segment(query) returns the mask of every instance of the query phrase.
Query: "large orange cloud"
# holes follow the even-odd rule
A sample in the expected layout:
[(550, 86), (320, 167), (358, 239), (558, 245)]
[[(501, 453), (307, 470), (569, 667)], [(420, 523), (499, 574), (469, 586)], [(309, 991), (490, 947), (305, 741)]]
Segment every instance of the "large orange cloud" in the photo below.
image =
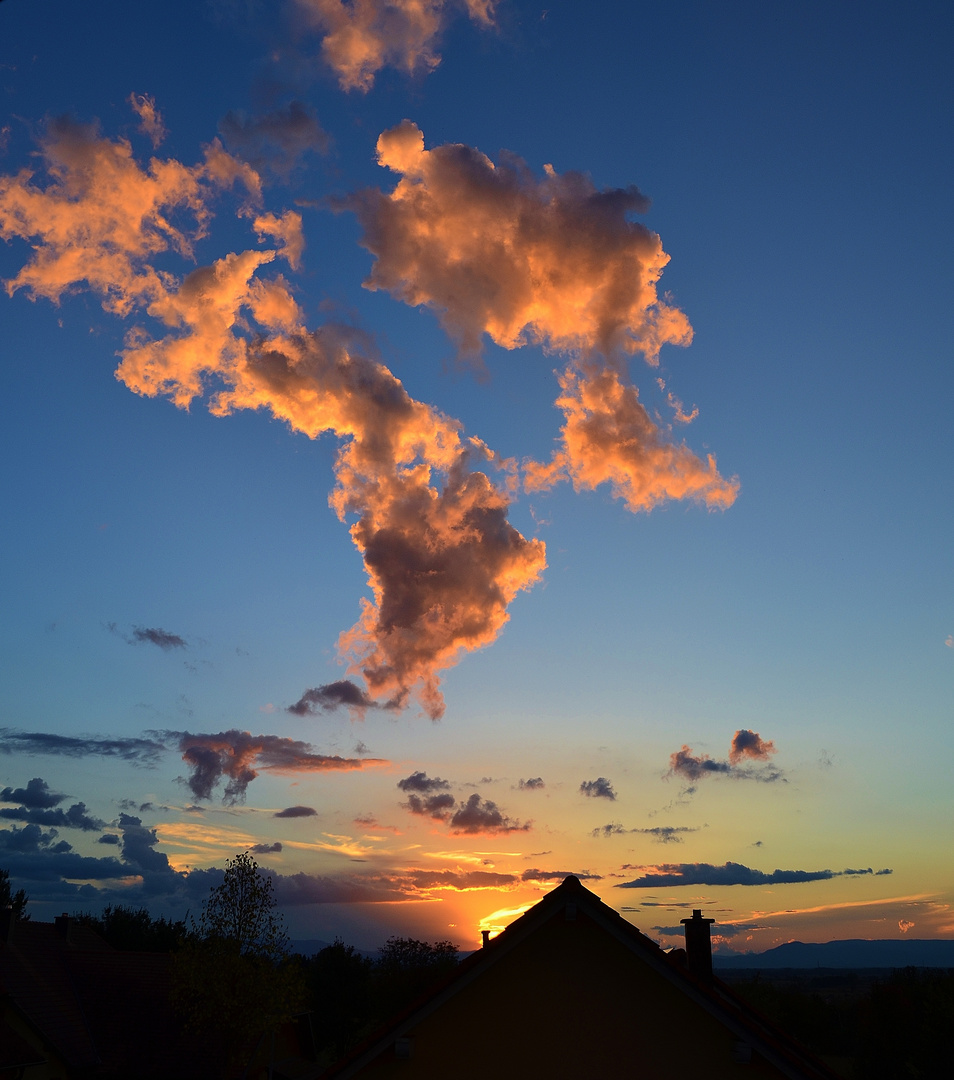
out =
[(637, 352), (655, 366), (663, 344), (688, 345), (693, 332), (683, 312), (658, 297), (657, 285), (668, 258), (657, 235), (628, 216), (646, 209), (649, 201), (635, 188), (600, 190), (582, 173), (558, 174), (548, 165), (542, 178), (535, 177), (521, 160), (509, 154), (497, 165), (479, 151), (456, 143), (426, 150), (422, 131), (408, 120), (379, 136), (378, 162), (401, 176), (391, 193), (367, 189), (348, 200), (364, 229), (363, 244), (376, 256), (366, 287), (385, 290), (408, 304), (430, 306), (465, 354), (478, 355), (484, 334), (507, 350), (531, 343), (571, 355), (557, 402), (566, 415), (561, 446), (550, 465), (530, 464), (527, 485), (536, 490), (568, 477), (579, 488), (609, 482), (632, 510), (648, 509), (666, 499), (690, 497), (722, 509), (734, 502), (739, 484), (722, 479), (711, 456), (704, 462), (683, 445), (678, 445), (649, 417), (625, 371), (624, 356)]
[[(368, 91), (373, 84), (375, 76), (386, 65), (410, 74), (431, 72), (441, 61), (436, 49), (437, 39), (447, 18), (447, 9), (456, 6), (444, 0), (296, 0), (296, 5), (307, 24), (318, 29), (322, 35), (322, 57), (337, 75), (342, 89)], [(466, 9), (472, 20), (484, 26), (492, 25), (496, 0), (466, 0), (460, 5)]]
[[(53, 300), (84, 283), (102, 296), (104, 307), (123, 315), (142, 309), (166, 329), (156, 337), (140, 326), (129, 332), (116, 376), (131, 389), (146, 396), (164, 395), (185, 409), (214, 383), (208, 406), (215, 415), (262, 407), (313, 439), (327, 431), (345, 440), (336, 463), (337, 484), (330, 502), (343, 521), (355, 514), (350, 533), (363, 556), (373, 595), (355, 626), (341, 636), (339, 647), (374, 695), (392, 706), (404, 704), (413, 691), (434, 719), (444, 712), (439, 675), (463, 653), (492, 642), (506, 622), (511, 599), (536, 581), (546, 565), (544, 544), (526, 539), (507, 522), (508, 498), (475, 464), (494, 457), (479, 440), (462, 438), (459, 423), (411, 397), (389, 369), (364, 355), (357, 333), (332, 326), (309, 332), (287, 282), (279, 275), (264, 280), (256, 274), (280, 254), (297, 266), (304, 245), (297, 213), (251, 215), (248, 205), (241, 208), (261, 238), (277, 239), (282, 250), (249, 250), (229, 254), (181, 279), (155, 270), (149, 259), (169, 247), (187, 255), (208, 221), (211, 189), (240, 177), (255, 196), (257, 175), (213, 143), (203, 164), (190, 170), (174, 162), (151, 162), (148, 172), (137, 165), (127, 143), (102, 140), (94, 128), (54, 125), (43, 148), (52, 180), (45, 190), (35, 186), (29, 173), (5, 180), (0, 192), (3, 233), (34, 240), (34, 258), (9, 285)], [(168, 215), (186, 209), (194, 218), (191, 235), (171, 227)]]

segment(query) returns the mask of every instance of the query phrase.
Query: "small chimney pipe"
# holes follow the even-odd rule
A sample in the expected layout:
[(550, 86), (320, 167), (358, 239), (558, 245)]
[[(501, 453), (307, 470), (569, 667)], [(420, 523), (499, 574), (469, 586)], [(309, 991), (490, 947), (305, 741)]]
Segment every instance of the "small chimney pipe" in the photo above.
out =
[(481, 930), (482, 940), (482, 947), (486, 948), (489, 944), (491, 931), (487, 929)]
[(692, 918), (680, 920), (685, 928), (687, 963), (688, 971), (707, 982), (713, 979), (710, 926), (716, 920), (702, 917), (701, 909), (694, 909)]

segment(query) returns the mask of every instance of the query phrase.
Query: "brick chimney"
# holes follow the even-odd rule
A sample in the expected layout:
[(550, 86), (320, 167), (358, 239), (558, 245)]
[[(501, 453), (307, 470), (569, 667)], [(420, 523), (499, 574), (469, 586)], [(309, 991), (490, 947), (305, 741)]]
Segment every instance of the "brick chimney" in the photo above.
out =
[(694, 909), (692, 919), (682, 919), (681, 923), (685, 926), (686, 950), (688, 971), (706, 981), (711, 981), (713, 976), (710, 931), (710, 926), (716, 920), (702, 917), (701, 909)]

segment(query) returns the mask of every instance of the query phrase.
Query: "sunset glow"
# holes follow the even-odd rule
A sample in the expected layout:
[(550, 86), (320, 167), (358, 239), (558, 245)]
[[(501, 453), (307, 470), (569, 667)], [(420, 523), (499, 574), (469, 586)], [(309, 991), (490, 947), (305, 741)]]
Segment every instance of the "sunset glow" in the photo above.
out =
[(393, 933), (478, 948), (570, 874), (665, 947), (682, 941), (681, 919), (703, 907), (718, 950), (760, 951), (791, 940), (954, 936), (950, 761), (954, 663), (950, 509), (954, 496), (954, 378), (950, 363), (949, 141), (951, 17), (928, 5), (917, 27), (899, 11), (693, 5), (684, 13), (619, 5), (530, 7), (516, 0), (290, 0), (274, 5), (174, 3), (143, 11), (51, 2), (0, 4), (0, 266), (4, 617), (0, 731), (0, 865), (30, 897), (34, 919), (125, 902), (177, 919), (196, 910), (228, 859), (247, 849), (270, 875), (292, 937), (376, 948)]

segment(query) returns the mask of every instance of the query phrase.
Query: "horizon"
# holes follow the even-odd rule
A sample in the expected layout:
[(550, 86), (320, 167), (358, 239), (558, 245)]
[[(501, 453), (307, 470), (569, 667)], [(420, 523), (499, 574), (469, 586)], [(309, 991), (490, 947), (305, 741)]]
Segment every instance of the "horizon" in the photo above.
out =
[(0, 690), (0, 862), (39, 920), (119, 903), (177, 919), (198, 910), (228, 859), (247, 849), (270, 875), (290, 936), (370, 946), (393, 934), (477, 948), (570, 873), (664, 948), (679, 944), (678, 919), (698, 907), (714, 918), (713, 948), (760, 953), (791, 941), (954, 939), (950, 758), (954, 638), (950, 536), (954, 451), (949, 173), (954, 13), (939, 4), (777, 10), (693, 2), (680, 11), (491, 0), (434, 0), (422, 22), (381, 3), (177, 1), (159, 11), (12, 2), (0, 4), (0, 243), (3, 668)]

